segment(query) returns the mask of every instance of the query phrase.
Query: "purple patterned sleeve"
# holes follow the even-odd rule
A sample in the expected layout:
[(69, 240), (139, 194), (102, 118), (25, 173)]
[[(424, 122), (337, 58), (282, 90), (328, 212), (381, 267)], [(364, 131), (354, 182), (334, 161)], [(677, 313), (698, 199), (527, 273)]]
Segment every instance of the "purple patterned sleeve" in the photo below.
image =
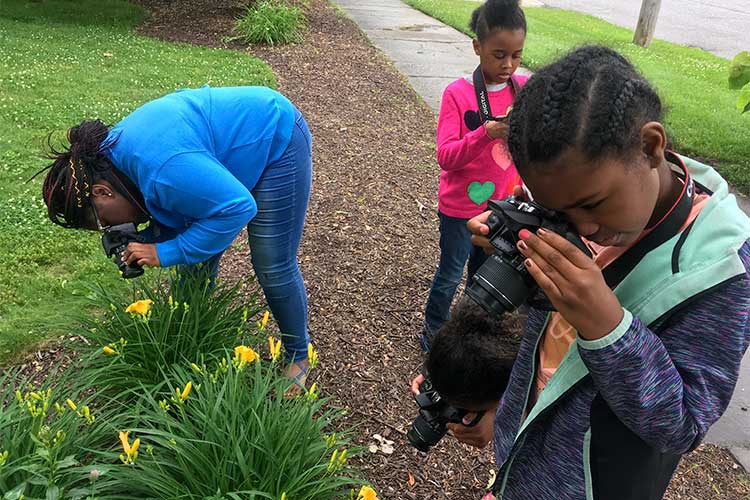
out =
[[(654, 333), (626, 311), (616, 342), (600, 343), (579, 340), (579, 352), (602, 396), (619, 419), (646, 442), (663, 452), (684, 453), (698, 446), (711, 425), (722, 415), (729, 403), (737, 381), (742, 358), (750, 340), (750, 277), (748, 273), (706, 294), (672, 317)], [(746, 242), (739, 253), (746, 270), (750, 259), (750, 248)]]

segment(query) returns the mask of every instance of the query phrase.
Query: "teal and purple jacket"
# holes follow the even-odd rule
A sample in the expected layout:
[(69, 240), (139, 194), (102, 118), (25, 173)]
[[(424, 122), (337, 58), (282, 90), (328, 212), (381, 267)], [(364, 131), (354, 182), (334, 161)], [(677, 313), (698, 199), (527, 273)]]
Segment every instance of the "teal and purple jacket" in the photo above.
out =
[(625, 312), (620, 325), (604, 338), (589, 342), (578, 337), (534, 405), (526, 411), (537, 367), (537, 350), (549, 313), (531, 308), (516, 363), (495, 418), (494, 447), (498, 471), (492, 491), (498, 500), (660, 500), (682, 455), (698, 446), (708, 430), (727, 408), (737, 381), (741, 361), (750, 341), (750, 221), (739, 208), (725, 181), (709, 166), (681, 157), (693, 178), (711, 197), (691, 225), (648, 253), (614, 289)]

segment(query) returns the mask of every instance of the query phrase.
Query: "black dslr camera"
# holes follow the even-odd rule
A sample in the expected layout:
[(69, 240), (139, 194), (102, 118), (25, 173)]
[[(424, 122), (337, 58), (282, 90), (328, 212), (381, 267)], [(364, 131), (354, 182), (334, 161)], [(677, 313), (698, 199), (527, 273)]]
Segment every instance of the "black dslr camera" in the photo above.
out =
[[(454, 407), (445, 402), (433, 388), (429, 379), (426, 376), (419, 388), (419, 393), (415, 398), (419, 408), (419, 414), (413, 423), (411, 428), (407, 433), (408, 440), (418, 451), (427, 452), (447, 433), (447, 423), (462, 423), (462, 419), (471, 411)], [(470, 424), (462, 424), (468, 427), (476, 425), (485, 413), (480, 411)]]
[(502, 200), (489, 200), (488, 207), (492, 212), (485, 223), (489, 226), (488, 237), (495, 250), (473, 276), (473, 282), (466, 290), (466, 294), (490, 313), (497, 316), (513, 311), (526, 301), (537, 289), (537, 285), (523, 264), (525, 258), (517, 249), (518, 234), (523, 228), (533, 233), (540, 227), (561, 235), (590, 257), (591, 252), (571, 226), (556, 212), (544, 208), (532, 202), (522, 201), (512, 196)]
[(129, 265), (122, 260), (122, 253), (127, 247), (130, 242), (144, 242), (143, 238), (139, 234), (133, 223), (126, 223), (108, 227), (104, 231), (102, 238), (102, 244), (107, 257), (114, 257), (114, 262), (118, 267), (124, 279), (129, 279), (141, 276), (144, 272), (143, 267), (136, 264)]

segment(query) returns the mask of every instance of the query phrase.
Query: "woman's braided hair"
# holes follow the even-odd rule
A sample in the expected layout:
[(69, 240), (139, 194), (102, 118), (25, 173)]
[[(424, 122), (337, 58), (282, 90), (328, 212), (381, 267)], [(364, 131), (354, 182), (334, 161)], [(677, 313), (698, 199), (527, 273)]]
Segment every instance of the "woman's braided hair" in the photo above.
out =
[(485, 40), (487, 36), (497, 29), (506, 29), (511, 30), (522, 29), (526, 34), (527, 28), (525, 15), (519, 4), (519, 0), (487, 0), (485, 3), (473, 11), (469, 27), (476, 34), (477, 38), (480, 42)]
[(104, 152), (116, 142), (107, 140), (110, 128), (100, 120), (84, 121), (68, 130), (67, 138), (70, 146), (58, 151), (49, 143), (51, 164), (38, 173), (48, 170), (42, 189), (42, 196), (48, 210), (49, 219), (54, 223), (66, 228), (84, 228), (92, 212), (92, 185), (102, 179), (106, 180), (119, 192), (128, 198), (138, 206), (143, 206), (142, 197), (125, 176), (116, 171)]
[(600, 46), (583, 46), (542, 69), (531, 77), (516, 98), (509, 122), (510, 127), (508, 145), (516, 167), (522, 173), (530, 164), (554, 160), (567, 148), (576, 148), (592, 159), (612, 154), (627, 155), (640, 145), (640, 129), (648, 121), (662, 121), (662, 104), (656, 92), (623, 56), (608, 48)]

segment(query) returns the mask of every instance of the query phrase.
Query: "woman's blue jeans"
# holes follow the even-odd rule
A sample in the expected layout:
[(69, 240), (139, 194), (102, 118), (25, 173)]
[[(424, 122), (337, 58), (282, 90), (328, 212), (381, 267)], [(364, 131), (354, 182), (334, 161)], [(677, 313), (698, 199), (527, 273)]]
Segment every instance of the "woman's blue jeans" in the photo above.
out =
[[(247, 227), (253, 269), (264, 292), (270, 309), (280, 329), (288, 361), (306, 359), (309, 340), (308, 329), (308, 309), (307, 294), (298, 263), (297, 254), (301, 239), (310, 195), (312, 176), (312, 137), (304, 119), (298, 111), (291, 140), (283, 155), (276, 161), (268, 165), (251, 193), (257, 202), (258, 211)], [(207, 261), (213, 277), (217, 275), (221, 253)]]
[(464, 269), (468, 258), (467, 281), (467, 287), (471, 284), (472, 276), (488, 257), (481, 248), (471, 245), (471, 235), (466, 226), (468, 219), (450, 217), (438, 212), (440, 224), (440, 260), (430, 290), (425, 310), (425, 319), (422, 342), (426, 350), (428, 350), (430, 342), (444, 322), (448, 319), (451, 305), (457, 288), (461, 281)]

